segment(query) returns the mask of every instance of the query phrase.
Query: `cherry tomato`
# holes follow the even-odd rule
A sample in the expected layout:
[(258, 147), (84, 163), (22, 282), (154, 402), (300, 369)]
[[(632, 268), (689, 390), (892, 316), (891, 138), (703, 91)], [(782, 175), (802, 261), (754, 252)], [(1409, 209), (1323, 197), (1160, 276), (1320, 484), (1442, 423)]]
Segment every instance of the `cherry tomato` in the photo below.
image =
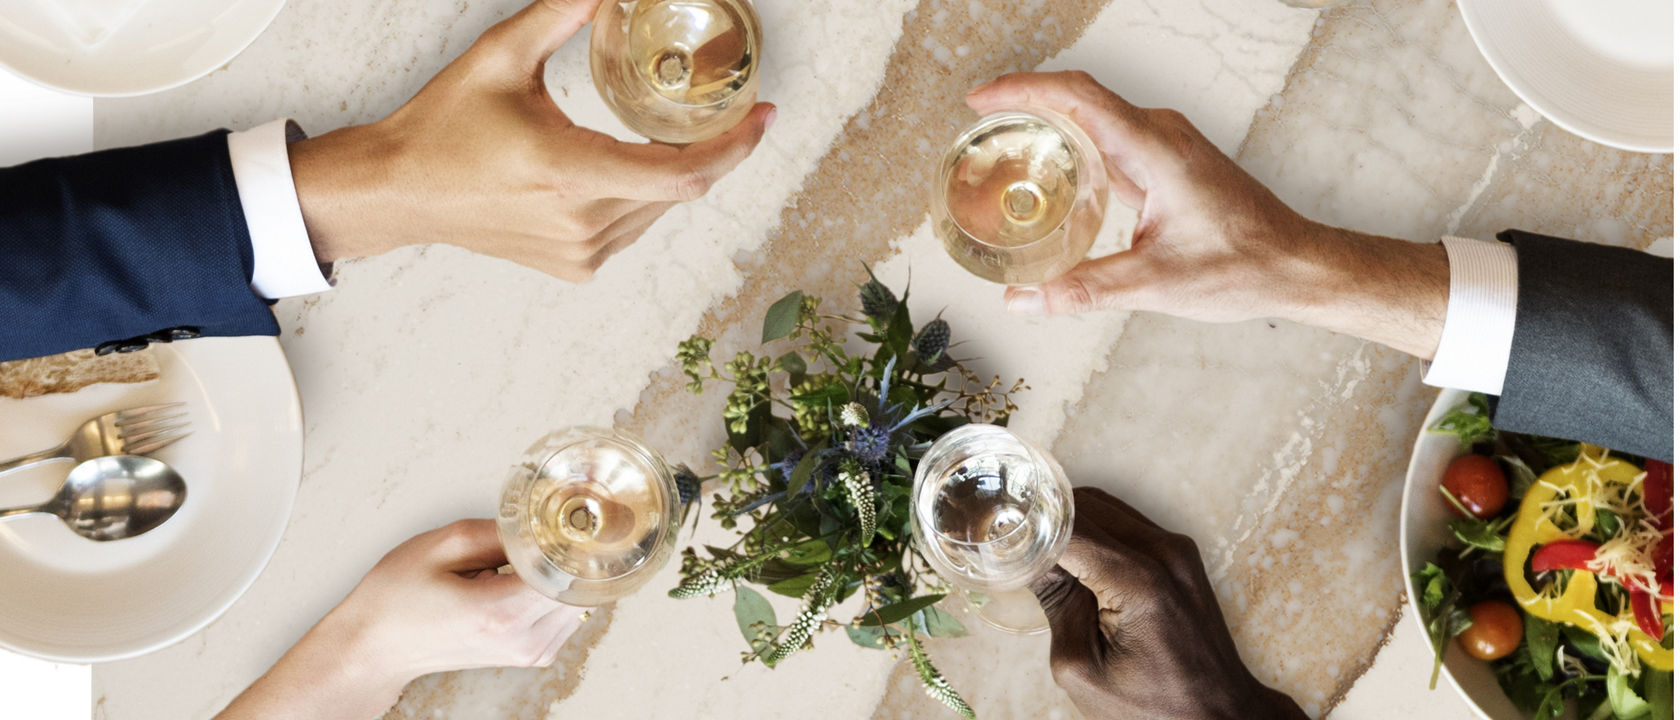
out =
[(1442, 482), (1443, 487), (1477, 518), (1489, 519), (1498, 515), (1509, 498), (1509, 485), (1504, 473), (1493, 459), (1481, 455), (1468, 455), (1455, 459), (1446, 469)]
[(1467, 610), (1472, 624), (1458, 636), (1459, 643), (1467, 653), (1476, 658), (1490, 661), (1507, 656), (1516, 649), (1523, 635), (1523, 622), (1517, 610), (1509, 604), (1501, 601), (1490, 600), (1473, 605)]

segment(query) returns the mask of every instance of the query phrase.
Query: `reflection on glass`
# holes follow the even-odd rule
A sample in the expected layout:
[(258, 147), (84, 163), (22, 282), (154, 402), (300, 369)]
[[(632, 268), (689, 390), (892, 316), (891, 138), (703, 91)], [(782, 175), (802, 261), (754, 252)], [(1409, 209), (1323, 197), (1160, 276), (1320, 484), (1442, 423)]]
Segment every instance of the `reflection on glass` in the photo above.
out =
[(762, 27), (751, 0), (606, 0), (598, 10), (591, 35), (591, 68), (595, 85), (608, 106), (631, 130), (656, 141), (681, 144), (712, 138), (735, 126), (755, 104), (759, 82), (758, 63), (762, 48)]
[(574, 428), (550, 434), (531, 448), (503, 485), (497, 529), (513, 569), (531, 586), (553, 598), (572, 605), (595, 606), (629, 594), (646, 582), (670, 558), (681, 511), (674, 479), (659, 455), (627, 434), (592, 428)]
[(1001, 427), (974, 423), (946, 434), (933, 444), (918, 466), (912, 493), (913, 522), (918, 549), (937, 573), (956, 586), (985, 598), (980, 610), (981, 619), (1003, 630), (1019, 633), (1038, 633), (1048, 629), (1038, 603), (1026, 586), (1053, 567), (1068, 543), (1073, 516), (1072, 490), (1059, 464), (1042, 451)]

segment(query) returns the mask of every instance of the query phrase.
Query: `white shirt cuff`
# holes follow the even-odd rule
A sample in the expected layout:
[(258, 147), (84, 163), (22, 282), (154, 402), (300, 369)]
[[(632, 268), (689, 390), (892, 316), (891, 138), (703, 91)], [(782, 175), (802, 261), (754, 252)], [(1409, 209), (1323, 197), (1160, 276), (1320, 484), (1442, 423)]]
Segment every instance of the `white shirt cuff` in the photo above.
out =
[(1518, 279), (1516, 250), (1508, 244), (1451, 237), (1442, 239), (1449, 261), (1449, 297), (1442, 335), (1433, 360), (1425, 366), (1424, 383), (1434, 386), (1455, 388), (1497, 395), (1502, 391), (1510, 355), (1516, 320)]
[(290, 167), (287, 146), (289, 132), (299, 132), (289, 120), (279, 119), (249, 130), (228, 134), (228, 144), (234, 178), (252, 244), (253, 256), (252, 288), (261, 297), (273, 299), (327, 291), (332, 287), (316, 261), (303, 219)]

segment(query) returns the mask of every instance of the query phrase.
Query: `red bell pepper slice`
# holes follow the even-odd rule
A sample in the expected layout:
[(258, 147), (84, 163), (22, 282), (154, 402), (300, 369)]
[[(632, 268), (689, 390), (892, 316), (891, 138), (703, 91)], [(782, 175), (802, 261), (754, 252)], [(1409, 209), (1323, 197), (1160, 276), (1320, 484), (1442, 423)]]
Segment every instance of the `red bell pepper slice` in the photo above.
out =
[(1673, 530), (1673, 467), (1668, 463), (1648, 459), (1645, 464), (1646, 476), (1644, 483), (1644, 497), (1645, 505), (1659, 528), (1665, 530)]
[(1660, 642), (1664, 634), (1664, 630), (1657, 598), (1639, 589), (1629, 588), (1629, 603), (1636, 622), (1640, 629), (1649, 637)]
[(1536, 550), (1531, 561), (1533, 570), (1538, 573), (1565, 569), (1589, 571), (1587, 563), (1595, 557), (1599, 544), (1584, 540), (1559, 540), (1547, 544)]
[[(1535, 573), (1567, 569), (1592, 572), (1588, 564), (1596, 555), (1600, 544), (1584, 540), (1559, 540), (1545, 545), (1536, 550), (1530, 562)], [(1660, 580), (1660, 596), (1652, 596), (1623, 578), (1618, 580), (1632, 593), (1639, 593), (1649, 599), (1672, 601), (1674, 582), (1671, 576)], [(1654, 564), (1661, 562), (1662, 556), (1667, 555), (1669, 572), (1672, 573), (1672, 549), (1662, 545), (1654, 557)], [(1636, 610), (1639, 603), (1635, 602)]]

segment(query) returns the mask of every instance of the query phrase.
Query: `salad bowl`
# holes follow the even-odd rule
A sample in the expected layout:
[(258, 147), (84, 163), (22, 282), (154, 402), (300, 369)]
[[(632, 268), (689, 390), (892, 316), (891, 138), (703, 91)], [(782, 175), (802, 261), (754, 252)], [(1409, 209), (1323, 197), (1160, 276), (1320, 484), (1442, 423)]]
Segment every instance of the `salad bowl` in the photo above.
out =
[[(1409, 463), (1401, 505), (1400, 552), (1407, 602), (1414, 609), (1422, 607), (1418, 597), (1418, 590), (1410, 578), (1438, 555), (1454, 538), (1448, 527), (1455, 513), (1443, 500), (1438, 488), (1448, 464), (1464, 453), (1456, 436), (1431, 432), (1432, 428), (1451, 411), (1465, 404), (1471, 394), (1467, 391), (1447, 389), (1440, 393), (1418, 433)], [(1519, 710), (1501, 689), (1491, 665), (1471, 657), (1456, 642), (1448, 641), (1439, 683), (1457, 692), (1478, 715), (1487, 720), (1532, 720), (1532, 716)], [(1415, 612), (1413, 625), (1428, 643), (1431, 639), (1424, 613)], [(1428, 668), (1420, 668), (1417, 677), (1421, 688), (1428, 682)]]
[(1487, 397), (1450, 389), (1440, 393), (1416, 439), (1401, 503), (1400, 554), (1414, 624), (1438, 656), (1437, 668), (1418, 667), (1418, 685), (1453, 687), (1477, 716), (1489, 720), (1570, 719), (1673, 720), (1672, 645), (1666, 640), (1672, 628), (1672, 467), (1668, 464), (1567, 440), (1494, 431)]

